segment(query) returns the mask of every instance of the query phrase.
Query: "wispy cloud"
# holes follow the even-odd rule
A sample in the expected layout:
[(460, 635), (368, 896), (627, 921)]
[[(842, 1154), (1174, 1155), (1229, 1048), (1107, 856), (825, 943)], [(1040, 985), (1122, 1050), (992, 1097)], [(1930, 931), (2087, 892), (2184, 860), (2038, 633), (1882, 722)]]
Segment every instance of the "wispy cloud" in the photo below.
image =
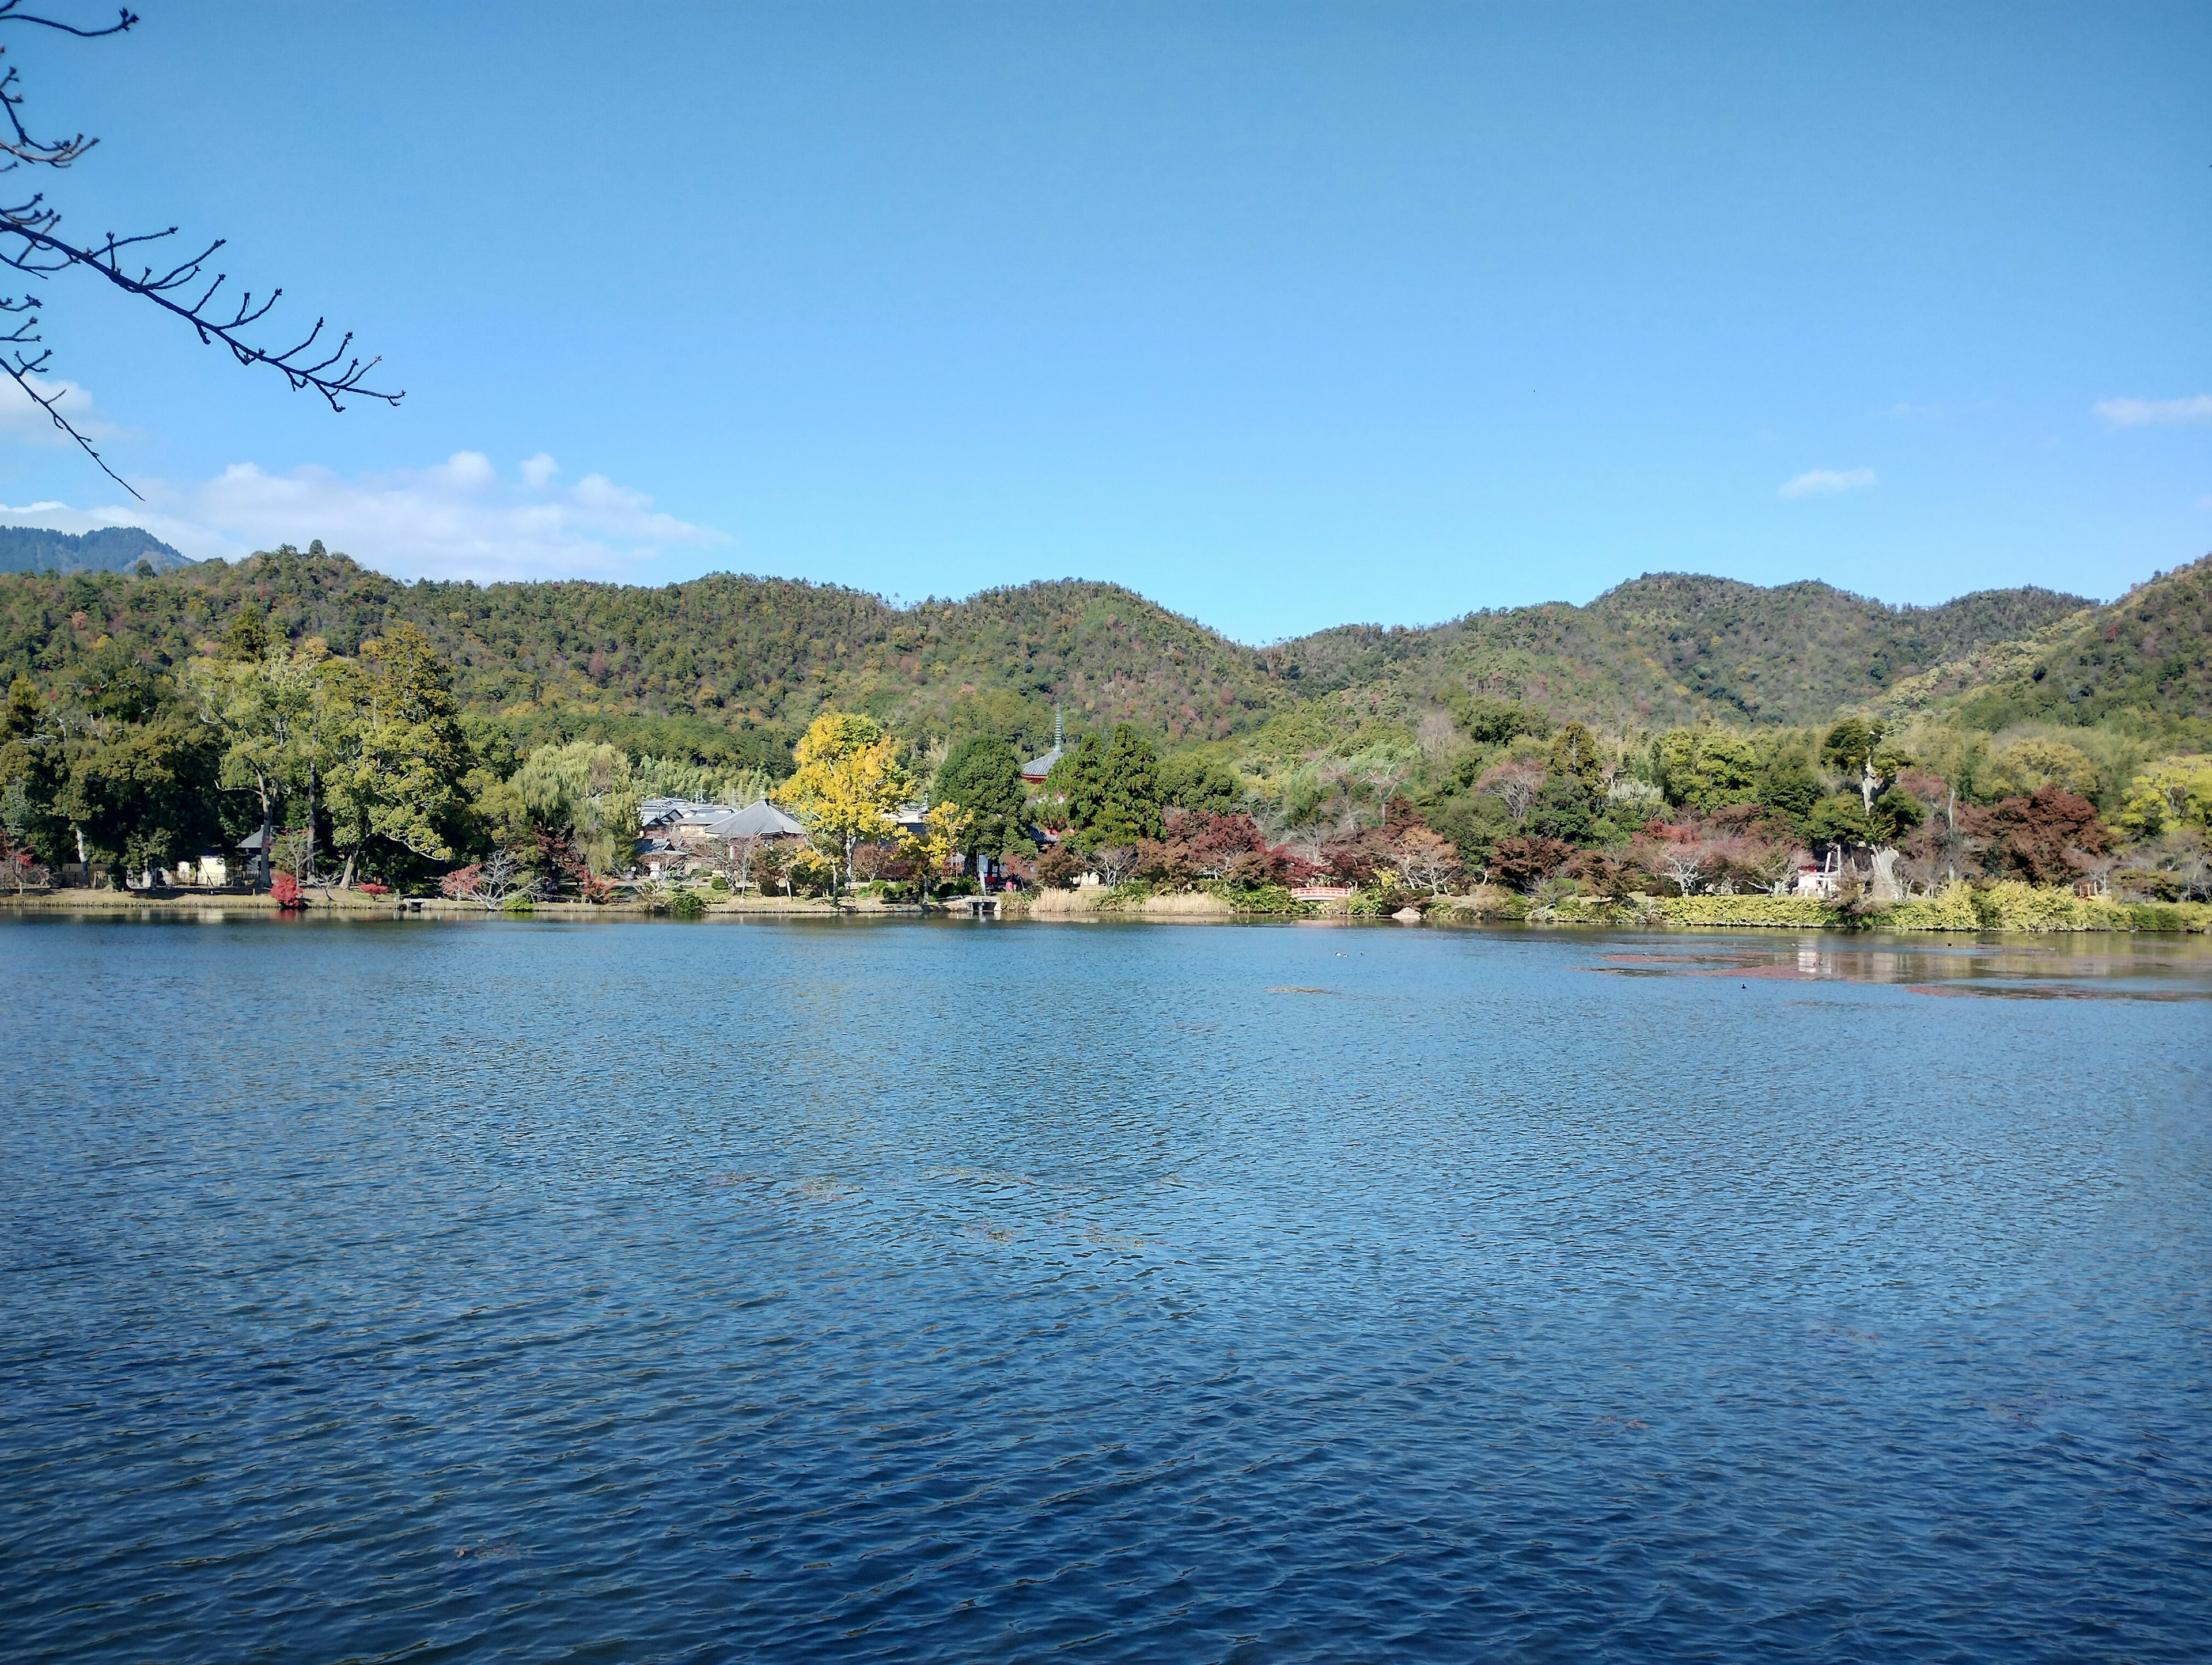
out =
[(1778, 489), (1778, 495), (1785, 500), (1813, 495), (1833, 495), (1871, 487), (1877, 483), (1877, 475), (1872, 468), (1863, 467), (1840, 471), (1823, 469), (1807, 471), (1785, 482)]
[[(69, 447), (76, 443), (12, 378), (0, 375), (0, 439), (33, 445)], [(27, 379), (42, 398), (54, 400), (56, 408), (88, 439), (97, 440), (112, 436), (121, 430), (99, 413), (91, 393), (77, 382), (31, 376)]]
[(2100, 401), (2093, 407), (2094, 415), (2117, 427), (2128, 428), (2156, 425), (2212, 422), (2212, 393), (2166, 399), (2118, 398)]
[(622, 577), (669, 550), (727, 542), (724, 534), (656, 510), (650, 496), (594, 473), (565, 484), (555, 459), (542, 453), (520, 465), (517, 478), (504, 478), (486, 455), (465, 450), (428, 469), (348, 478), (314, 466), (272, 476), (254, 464), (236, 464), (212, 480), (181, 489), (150, 482), (146, 505), (78, 510), (54, 501), (0, 509), (0, 521), (80, 532), (99, 526), (140, 525), (191, 556), (233, 557), (284, 542), (303, 547), (314, 538), (394, 576), (492, 580), (549, 577)]

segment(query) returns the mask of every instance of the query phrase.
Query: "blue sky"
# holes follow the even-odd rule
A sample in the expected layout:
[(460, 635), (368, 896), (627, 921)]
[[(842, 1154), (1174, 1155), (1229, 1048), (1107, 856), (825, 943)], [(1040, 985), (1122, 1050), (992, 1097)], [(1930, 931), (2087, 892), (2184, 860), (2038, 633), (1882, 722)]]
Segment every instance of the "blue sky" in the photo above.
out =
[(198, 555), (320, 538), (394, 574), (675, 578), (721, 568), (842, 582), (911, 599), (1049, 576), (1108, 578), (1255, 642), (1352, 619), (1412, 623), (1550, 598), (1581, 601), (1644, 570), (1692, 569), (1769, 583), (1814, 576), (1896, 602), (2028, 581), (2103, 596), (2212, 549), (2212, 7), (2172, 6), (952, 5), (325, 6), (147, 3), (137, 30), (97, 44), (9, 30), (32, 122), (99, 134), (100, 149), (49, 187), (79, 234), (167, 225), (231, 239), (218, 265), (361, 334), (407, 401), (332, 414), (78, 275), (41, 284), (56, 378), (148, 505), (137, 507), (16, 407), (0, 410), (0, 517), (65, 527), (136, 520)]

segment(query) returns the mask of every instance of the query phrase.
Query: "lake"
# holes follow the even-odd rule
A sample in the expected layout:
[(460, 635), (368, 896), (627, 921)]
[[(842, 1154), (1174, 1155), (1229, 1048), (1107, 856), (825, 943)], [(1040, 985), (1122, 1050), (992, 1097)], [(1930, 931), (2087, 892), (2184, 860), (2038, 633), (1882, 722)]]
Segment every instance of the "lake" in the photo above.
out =
[(0, 921), (9, 1036), (0, 1058), (6, 1307), (0, 1341), (0, 1656), (19, 1660), (2203, 1660), (2212, 1614), (2212, 958), (2203, 938), (1958, 940), (1373, 927), (872, 923), (486, 923), (156, 919)]

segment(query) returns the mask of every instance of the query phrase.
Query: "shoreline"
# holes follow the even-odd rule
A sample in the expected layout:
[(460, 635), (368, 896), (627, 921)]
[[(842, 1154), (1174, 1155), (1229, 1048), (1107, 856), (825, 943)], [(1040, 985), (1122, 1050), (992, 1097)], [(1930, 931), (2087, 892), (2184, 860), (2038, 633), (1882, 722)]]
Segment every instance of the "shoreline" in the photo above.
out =
[[(1354, 915), (1344, 909), (1265, 913), (1238, 908), (1224, 897), (1203, 891), (1118, 898), (1104, 892), (1051, 891), (997, 899), (1000, 921), (1059, 923), (1421, 925), (1444, 927), (1594, 928), (1666, 934), (1724, 930), (1817, 932), (1825, 934), (2058, 936), (2091, 934), (2212, 934), (2212, 903), (2128, 903), (2019, 890), (1978, 908), (1970, 896), (1949, 893), (1848, 916), (1810, 899), (1747, 896), (1650, 898), (1642, 908), (1558, 904), (1547, 908), (1472, 907), (1450, 897), (1396, 915)], [(540, 902), (526, 910), (490, 909), (441, 897), (396, 898), (333, 890), (309, 892), (301, 916), (567, 921), (593, 920), (695, 923), (714, 920), (954, 918), (971, 911), (959, 903), (888, 902), (873, 899), (779, 898), (710, 901), (696, 921), (671, 919), (665, 908), (637, 901)], [(129, 914), (275, 915), (283, 912), (266, 893), (67, 890), (0, 896), (0, 915), (98, 917)]]

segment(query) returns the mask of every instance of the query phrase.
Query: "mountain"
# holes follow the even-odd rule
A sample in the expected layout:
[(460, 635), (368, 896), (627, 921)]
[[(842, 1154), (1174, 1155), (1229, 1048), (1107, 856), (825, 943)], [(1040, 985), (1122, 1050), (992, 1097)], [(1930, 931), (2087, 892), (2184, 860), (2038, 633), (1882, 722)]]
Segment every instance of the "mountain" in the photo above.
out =
[(1259, 654), (1115, 586), (1078, 581), (1039, 583), (899, 609), (873, 595), (832, 586), (720, 574), (659, 588), (561, 581), (515, 584), (401, 583), (338, 556), (276, 551), (234, 564), (212, 560), (156, 580), (76, 576), (0, 578), (0, 678), (66, 670), (106, 636), (153, 663), (176, 665), (218, 638), (249, 596), (295, 639), (319, 635), (342, 653), (398, 618), (419, 623), (455, 668), (457, 690), (471, 706), (511, 713), (531, 732), (610, 732), (615, 714), (672, 722), (665, 742), (697, 748), (712, 732), (789, 737), (823, 708), (863, 708), (907, 732), (990, 728), (1042, 750), (1060, 704), (1073, 726), (1130, 720), (1171, 740), (1220, 737), (1253, 727), (1296, 696), (1270, 675)]
[(1474, 613), (1443, 625), (1411, 629), (1348, 625), (1283, 644), (1267, 653), (1269, 667), (1310, 694), (1387, 688), (1404, 704), (1442, 701), (1462, 690), (1531, 702), (1555, 714), (1613, 725), (1664, 726), (1711, 718), (1734, 723), (1809, 724), (1826, 720), (1839, 708), (1879, 699), (1893, 682), (2078, 613), (2089, 601), (2033, 587), (1978, 592), (1930, 608), (1889, 606), (1814, 580), (1770, 587), (1692, 574), (1658, 573), (1620, 586), (1581, 608), (1562, 603)]
[(1377, 714), (1405, 720), (1469, 692), (1519, 698), (1616, 730), (1711, 720), (1737, 724), (1823, 724), (1844, 708), (1936, 708), (2079, 722), (2137, 708), (2170, 718), (2212, 715), (2204, 654), (2212, 563), (2166, 575), (2106, 608), (2034, 587), (1978, 592), (1932, 608), (1893, 607), (1814, 581), (1767, 587), (1682, 574), (1647, 574), (1579, 607), (1561, 604), (1488, 611), (1419, 630), (1349, 625), (1262, 649), (1247, 648), (1117, 586), (1079, 580), (1040, 582), (903, 607), (843, 587), (723, 574), (655, 588), (591, 583), (402, 583), (339, 556), (281, 550), (233, 563), (209, 560), (152, 579), (98, 572), (0, 575), (0, 683), (22, 672), (50, 684), (101, 653), (175, 665), (212, 644), (249, 598), (295, 640), (317, 635), (342, 654), (402, 618), (419, 624), (454, 667), (457, 690), (472, 711), (500, 719), (519, 744), (597, 733), (636, 750), (782, 764), (798, 730), (823, 708), (866, 709), (911, 738), (991, 729), (1041, 751), (1060, 706), (1074, 728), (1128, 720), (1172, 744), (1249, 734), (1280, 713), (1313, 712), (1342, 730)]
[(2212, 556), (2137, 585), (2118, 601), (2056, 621), (2016, 641), (2001, 643), (1937, 667), (1894, 690), (1893, 702), (1906, 708), (1944, 705), (1972, 726), (1994, 729), (2023, 720), (2082, 726), (2118, 717), (2155, 724), (2212, 717)]
[(149, 562), (156, 574), (172, 572), (195, 563), (167, 544), (137, 527), (100, 528), (78, 535), (34, 527), (0, 526), (0, 573), (58, 572), (64, 574), (91, 571), (131, 573), (142, 559)]

